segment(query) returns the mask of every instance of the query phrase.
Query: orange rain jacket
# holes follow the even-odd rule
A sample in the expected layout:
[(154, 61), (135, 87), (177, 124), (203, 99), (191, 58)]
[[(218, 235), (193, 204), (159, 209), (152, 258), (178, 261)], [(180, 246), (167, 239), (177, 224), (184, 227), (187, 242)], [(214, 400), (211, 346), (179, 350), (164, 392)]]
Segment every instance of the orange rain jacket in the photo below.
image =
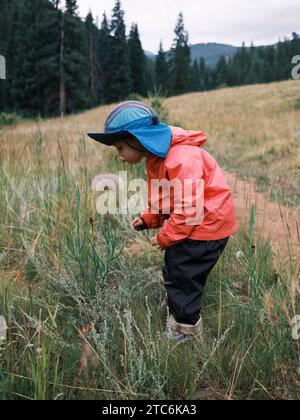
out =
[[(163, 227), (157, 235), (157, 239), (160, 246), (165, 249), (183, 241), (187, 238), (195, 240), (219, 240), (230, 236), (236, 233), (238, 229), (232, 194), (223, 172), (214, 157), (202, 148), (207, 140), (205, 133), (198, 131), (193, 131), (171, 126), (172, 136), (171, 146), (165, 159), (152, 154), (147, 158), (146, 163), (148, 194), (148, 208), (140, 216), (149, 230)], [(186, 224), (187, 218), (192, 217), (192, 213), (188, 213), (184, 211), (186, 200), (185, 193), (181, 197), (183, 211), (178, 215), (174, 210), (174, 189), (170, 189), (170, 201), (168, 214), (164, 214), (163, 203), (163, 193), (160, 189), (159, 196), (155, 199), (155, 194), (151, 194), (151, 183), (153, 179), (158, 180), (166, 179), (170, 181), (179, 180), (184, 184), (184, 179), (192, 180), (192, 205), (196, 206), (196, 201), (200, 199), (196, 185), (196, 180), (202, 180), (204, 188), (204, 199), (202, 193), (202, 201), (204, 205), (203, 217), (199, 224), (193, 225)], [(150, 207), (159, 209), (154, 212)]]

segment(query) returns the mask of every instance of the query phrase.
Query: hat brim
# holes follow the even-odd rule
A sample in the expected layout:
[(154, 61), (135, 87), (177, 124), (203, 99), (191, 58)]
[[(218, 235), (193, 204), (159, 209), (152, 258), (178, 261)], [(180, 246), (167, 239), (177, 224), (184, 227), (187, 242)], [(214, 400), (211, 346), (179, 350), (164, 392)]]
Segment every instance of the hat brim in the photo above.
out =
[(132, 137), (136, 138), (148, 151), (160, 157), (165, 158), (167, 155), (171, 145), (172, 137), (172, 132), (169, 126), (161, 123), (148, 127), (138, 128), (135, 129), (118, 131), (114, 133), (88, 133), (88, 136), (100, 143), (110, 146), (112, 146), (119, 140), (123, 140)]
[(110, 133), (87, 133), (88, 136), (94, 140), (108, 146), (112, 146), (119, 140), (123, 140), (129, 137), (132, 137), (132, 134), (126, 131), (120, 131), (122, 132)]

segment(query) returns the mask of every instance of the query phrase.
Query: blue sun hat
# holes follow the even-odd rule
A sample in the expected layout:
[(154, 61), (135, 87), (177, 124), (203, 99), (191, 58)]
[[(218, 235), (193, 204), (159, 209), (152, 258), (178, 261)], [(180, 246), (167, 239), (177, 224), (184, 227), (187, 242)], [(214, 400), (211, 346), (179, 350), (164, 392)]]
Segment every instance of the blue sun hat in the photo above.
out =
[(172, 134), (171, 130), (169, 126), (160, 122), (159, 118), (155, 111), (149, 106), (141, 102), (135, 101), (126, 101), (117, 106), (109, 115), (105, 123), (105, 128), (103, 133), (94, 132), (86, 133), (89, 137), (101, 143), (112, 147), (116, 141), (128, 138), (131, 135), (135, 137), (148, 151), (162, 158), (166, 157), (171, 146)]

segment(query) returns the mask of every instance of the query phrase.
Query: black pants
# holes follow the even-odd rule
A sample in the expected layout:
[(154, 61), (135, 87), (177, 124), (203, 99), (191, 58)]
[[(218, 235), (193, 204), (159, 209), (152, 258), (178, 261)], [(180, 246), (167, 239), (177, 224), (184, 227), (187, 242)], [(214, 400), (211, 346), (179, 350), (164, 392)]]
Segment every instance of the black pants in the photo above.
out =
[(169, 310), (177, 322), (182, 323), (195, 325), (199, 319), (203, 293), (206, 283), (209, 274), (217, 262), (228, 242), (229, 238), (219, 240), (207, 241), (193, 240), (188, 238), (182, 242), (171, 247), (165, 251), (165, 266), (163, 270), (164, 283), (167, 293)]

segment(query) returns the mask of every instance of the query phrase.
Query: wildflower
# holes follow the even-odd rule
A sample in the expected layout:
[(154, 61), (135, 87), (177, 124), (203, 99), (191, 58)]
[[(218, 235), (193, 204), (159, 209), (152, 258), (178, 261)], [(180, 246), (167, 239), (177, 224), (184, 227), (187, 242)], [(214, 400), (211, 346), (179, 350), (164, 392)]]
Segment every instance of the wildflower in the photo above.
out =
[(23, 221), (25, 221), (27, 216), (28, 208), (28, 203), (24, 202), (22, 202), (20, 206), (20, 213), (22, 214), (20, 214)]
[(29, 345), (28, 343), (25, 347), (25, 349), (29, 349), (34, 347), (34, 345), (29, 343)]
[(123, 354), (121, 354), (120, 357), (120, 365), (123, 367), (125, 367), (125, 358)]
[(236, 258), (241, 259), (244, 257), (244, 253), (242, 251), (238, 251), (236, 254)]
[(3, 316), (0, 316), (0, 343), (6, 340), (6, 336), (7, 326), (6, 322)]

